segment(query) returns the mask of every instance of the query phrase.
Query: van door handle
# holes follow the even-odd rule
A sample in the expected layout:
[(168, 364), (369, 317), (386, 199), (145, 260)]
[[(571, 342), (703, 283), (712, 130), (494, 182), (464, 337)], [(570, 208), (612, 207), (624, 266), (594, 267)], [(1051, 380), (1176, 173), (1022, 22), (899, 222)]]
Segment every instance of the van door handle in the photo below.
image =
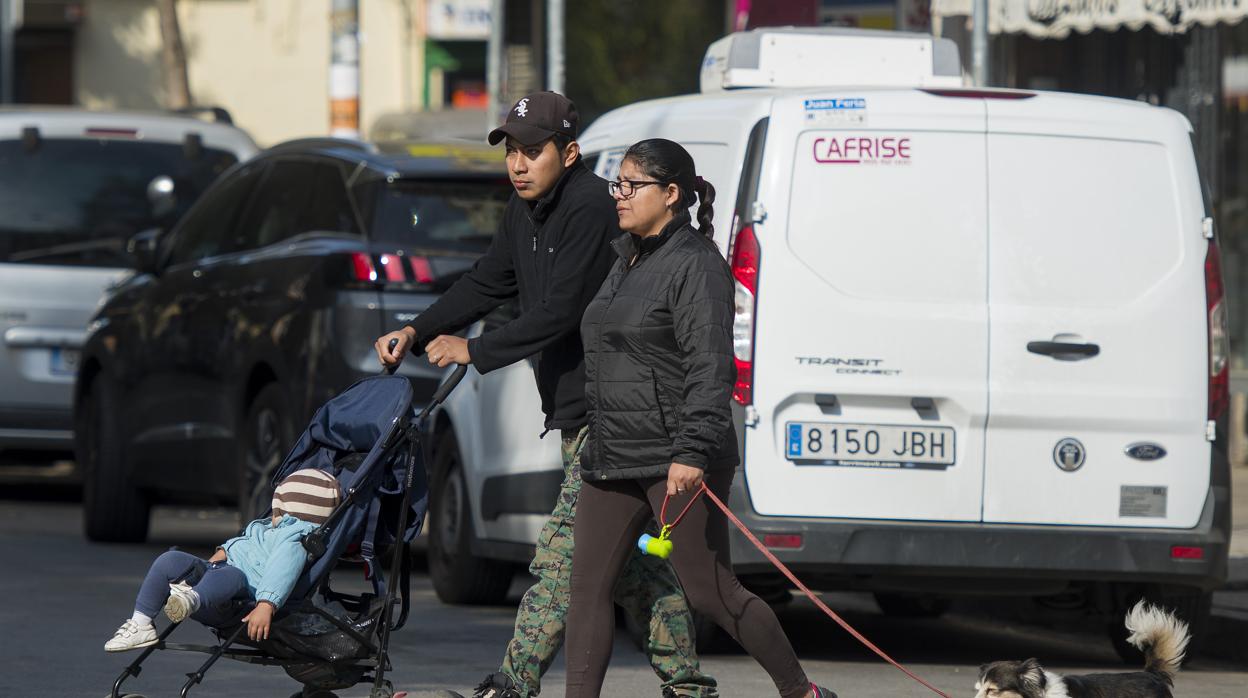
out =
[(1053, 341), (1032, 341), (1027, 344), (1027, 351), (1035, 354), (1049, 356), (1060, 361), (1075, 361), (1087, 359), (1097, 356), (1100, 352), (1100, 346), (1094, 343), (1080, 343)]

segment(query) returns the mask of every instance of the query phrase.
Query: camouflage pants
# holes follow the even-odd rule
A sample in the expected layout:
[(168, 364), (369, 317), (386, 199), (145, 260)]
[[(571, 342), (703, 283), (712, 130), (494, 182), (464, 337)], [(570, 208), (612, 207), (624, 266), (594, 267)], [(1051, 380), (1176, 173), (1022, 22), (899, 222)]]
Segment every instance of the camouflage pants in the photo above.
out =
[[(578, 454), (588, 431), (583, 428), (575, 437), (563, 439), (562, 452), (565, 476), (554, 511), (542, 530), (530, 571), (539, 580), (523, 595), (517, 615), (513, 639), (509, 643), (501, 671), (510, 677), (524, 696), (536, 696), (540, 690), (540, 677), (546, 672), (563, 644), (570, 593), (574, 514), (581, 485)], [(615, 587), (615, 600), (640, 626), (649, 628), (646, 650), (651, 665), (665, 687), (674, 690), (678, 696), (718, 697), (714, 678), (700, 672), (694, 644), (692, 620), (684, 594), (669, 563), (633, 550)]]

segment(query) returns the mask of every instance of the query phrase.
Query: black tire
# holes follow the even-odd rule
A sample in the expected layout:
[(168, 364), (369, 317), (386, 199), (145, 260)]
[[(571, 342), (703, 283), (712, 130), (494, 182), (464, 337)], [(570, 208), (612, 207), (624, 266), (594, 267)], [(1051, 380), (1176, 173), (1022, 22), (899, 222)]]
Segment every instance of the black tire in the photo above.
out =
[(151, 506), (146, 495), (132, 484), (127, 468), (124, 440), (121, 430), (115, 386), (107, 377), (100, 376), (88, 386), (85, 401), (85, 410), (79, 425), (80, 433), (78, 458), (83, 475), (84, 533), (89, 540), (104, 542), (143, 542), (147, 538)]
[(434, 458), (434, 474), (429, 511), (428, 544), (429, 574), (438, 597), (445, 604), (492, 605), (504, 602), (514, 574), (514, 567), (509, 563), (475, 557), (470, 554), (471, 516), (470, 503), (459, 460), (458, 450), (453, 434), (447, 433), (437, 443)]
[(248, 407), (246, 419), (242, 432), (239, 483), (238, 488), (239, 494), (238, 509), (244, 524), (257, 518), (270, 508), (273, 490), (272, 477), (292, 446), (293, 434), (285, 396), (276, 383), (270, 383), (259, 391)]
[(886, 616), (902, 618), (937, 618), (948, 611), (950, 604), (948, 600), (925, 595), (907, 595), (876, 592), (874, 596), (877, 604)]
[(1209, 627), (1212, 602), (1212, 592), (1204, 592), (1197, 588), (1163, 585), (1150, 585), (1131, 589), (1120, 597), (1120, 604), (1111, 615), (1107, 630), (1108, 636), (1120, 658), (1130, 667), (1141, 668), (1144, 662), (1144, 654), (1127, 642), (1128, 632), (1124, 625), (1126, 613), (1141, 599), (1174, 612), (1177, 617), (1187, 623), (1191, 639), (1187, 647), (1184, 662), (1185, 666), (1199, 652)]

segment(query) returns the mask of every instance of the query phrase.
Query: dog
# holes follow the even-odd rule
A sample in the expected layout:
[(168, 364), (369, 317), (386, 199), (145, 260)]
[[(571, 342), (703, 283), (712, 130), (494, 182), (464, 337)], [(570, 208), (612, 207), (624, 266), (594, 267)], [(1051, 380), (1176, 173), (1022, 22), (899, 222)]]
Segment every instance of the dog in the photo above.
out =
[(1125, 625), (1130, 634), (1127, 641), (1145, 654), (1144, 670), (1117, 674), (1094, 674), (1063, 676), (1045, 670), (1035, 658), (1020, 661), (998, 661), (982, 666), (976, 685), (976, 698), (1172, 698), (1173, 678), (1178, 671), (1190, 639), (1188, 625), (1169, 612), (1140, 600), (1126, 616)]

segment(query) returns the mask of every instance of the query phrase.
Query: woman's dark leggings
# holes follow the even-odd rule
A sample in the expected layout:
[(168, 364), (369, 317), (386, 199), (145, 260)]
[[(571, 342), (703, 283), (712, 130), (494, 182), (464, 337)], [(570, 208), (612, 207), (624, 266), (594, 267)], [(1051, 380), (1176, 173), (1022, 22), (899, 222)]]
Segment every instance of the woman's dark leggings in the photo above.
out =
[[(598, 697), (612, 652), (614, 633), (613, 588), (627, 556), (652, 517), (657, 520), (666, 494), (666, 478), (640, 480), (584, 481), (576, 510), (571, 580), (571, 598), (566, 635), (566, 698)], [(702, 495), (669, 535), (674, 547), (670, 560), (693, 609), (711, 618), (726, 631), (767, 671), (783, 698), (800, 698), (808, 694), (811, 686), (771, 607), (741, 586), (731, 569), (727, 520), (709, 499)], [(707, 473), (706, 484), (722, 500), (727, 501), (734, 470)], [(668, 505), (667, 522), (671, 523), (688, 502), (691, 494), (674, 495)]]

